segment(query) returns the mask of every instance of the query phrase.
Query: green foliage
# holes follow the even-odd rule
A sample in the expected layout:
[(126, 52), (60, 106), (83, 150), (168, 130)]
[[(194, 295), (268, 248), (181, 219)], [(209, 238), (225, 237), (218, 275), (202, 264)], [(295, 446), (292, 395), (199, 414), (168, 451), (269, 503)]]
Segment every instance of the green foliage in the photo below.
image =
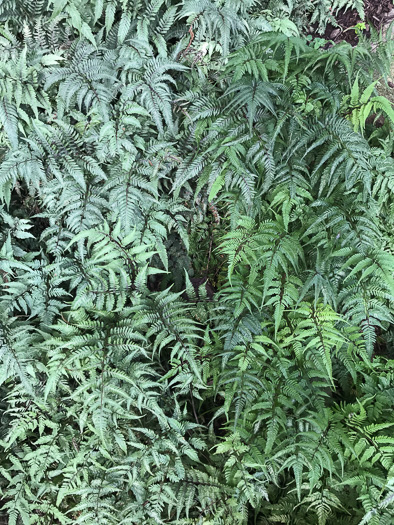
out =
[(343, 98), (343, 103), (348, 106), (351, 113), (350, 117), (356, 132), (360, 128), (361, 132), (364, 131), (366, 122), (371, 113), (377, 118), (383, 113), (386, 117), (390, 119), (391, 123), (394, 123), (394, 112), (391, 103), (386, 97), (377, 95), (373, 97), (371, 96), (378, 81), (371, 83), (361, 94), (359, 91), (358, 78), (356, 78), (349, 96)]
[[(394, 281), (393, 229), (394, 213), (393, 108), (377, 91), (376, 77), (385, 77), (393, 52), (392, 42), (326, 45), (300, 36), (301, 28), (316, 21), (322, 30), (329, 7), (345, 7), (344, 2), (257, 2), (253, 0), (211, 0), (174, 2), (170, 0), (42, 0), (33, 3), (5, 0), (0, 7), (0, 507), (11, 525), (95, 524), (298, 524), (324, 525), (393, 523)], [(360, 1), (346, 4), (361, 9)]]

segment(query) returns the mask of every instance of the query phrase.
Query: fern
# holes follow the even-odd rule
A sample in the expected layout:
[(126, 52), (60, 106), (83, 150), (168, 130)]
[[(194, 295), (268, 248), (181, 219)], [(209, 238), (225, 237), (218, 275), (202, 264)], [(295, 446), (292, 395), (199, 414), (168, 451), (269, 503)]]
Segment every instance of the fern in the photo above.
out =
[(393, 111), (375, 79), (387, 77), (394, 47), (376, 34), (353, 47), (345, 43), (331, 46), (304, 38), (304, 29), (314, 23), (319, 32), (334, 20), (328, 9), (357, 9), (362, 16), (361, 2), (218, 0), (189, 1), (155, 0), (41, 0), (35, 3), (7, 0), (0, 5), (0, 474), (1, 511), (10, 524), (242, 524), (295, 523), (317, 525), (393, 522), (393, 304)]

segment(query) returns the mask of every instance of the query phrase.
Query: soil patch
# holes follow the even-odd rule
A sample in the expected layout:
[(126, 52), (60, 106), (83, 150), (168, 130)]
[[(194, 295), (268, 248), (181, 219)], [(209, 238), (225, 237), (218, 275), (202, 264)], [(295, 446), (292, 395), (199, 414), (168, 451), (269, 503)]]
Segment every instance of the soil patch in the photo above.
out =
[(390, 22), (394, 20), (394, 5), (392, 0), (364, 0), (365, 19), (361, 20), (359, 13), (355, 10), (340, 10), (333, 15), (338, 25), (328, 24), (324, 36), (325, 39), (334, 41), (336, 43), (342, 41), (346, 41), (355, 46), (359, 40), (355, 30), (350, 28), (354, 27), (361, 22), (365, 22), (366, 28), (363, 32), (366, 36), (370, 36), (370, 29), (371, 25), (378, 30)]

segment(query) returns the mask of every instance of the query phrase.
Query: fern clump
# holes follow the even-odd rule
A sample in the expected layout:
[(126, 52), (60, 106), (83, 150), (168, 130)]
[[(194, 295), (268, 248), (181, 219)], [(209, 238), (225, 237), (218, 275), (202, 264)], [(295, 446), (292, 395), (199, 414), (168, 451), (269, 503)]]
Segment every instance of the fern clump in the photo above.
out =
[(0, 510), (11, 525), (97, 524), (270, 524), (391, 524), (393, 520), (393, 423), (394, 209), (393, 110), (389, 101), (378, 93), (376, 77), (383, 83), (393, 51), (391, 42), (327, 45), (302, 37), (301, 27), (327, 10), (330, 2), (311, 2), (311, 7), (253, 0), (140, 0), (133, 2), (113, 0), (42, 0), (34, 3), (6, 0), (0, 7)]

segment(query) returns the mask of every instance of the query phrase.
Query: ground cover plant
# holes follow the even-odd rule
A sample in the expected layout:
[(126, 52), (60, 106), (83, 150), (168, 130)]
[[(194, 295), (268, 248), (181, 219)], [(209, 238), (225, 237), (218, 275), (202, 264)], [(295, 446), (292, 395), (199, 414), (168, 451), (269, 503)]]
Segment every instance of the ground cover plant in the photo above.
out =
[(390, 525), (394, 520), (393, 319), (394, 276), (393, 233), (394, 213), (393, 108), (377, 87), (385, 84), (393, 52), (390, 28), (384, 38), (372, 30), (371, 41), (360, 36), (358, 45), (303, 36), (305, 28), (328, 10), (347, 6), (314, 0), (312, 10), (293, 17), (279, 3), (250, 0), (133, 0), (40, 0), (36, 2), (4, 0), (0, 6), (0, 491), (2, 511), (8, 524), (146, 525), (167, 523), (217, 525), (255, 524)]

